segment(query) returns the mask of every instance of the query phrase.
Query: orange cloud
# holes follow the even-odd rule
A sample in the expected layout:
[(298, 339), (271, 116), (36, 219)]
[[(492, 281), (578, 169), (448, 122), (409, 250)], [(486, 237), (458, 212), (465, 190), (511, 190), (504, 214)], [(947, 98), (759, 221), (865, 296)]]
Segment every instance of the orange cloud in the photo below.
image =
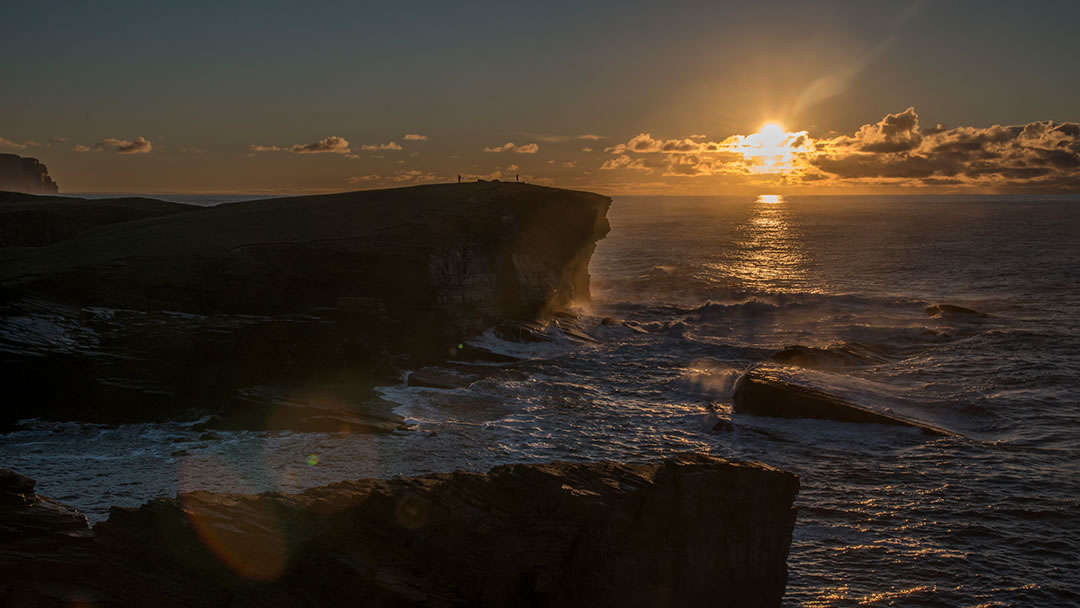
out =
[(531, 143), (519, 146), (516, 145), (512, 142), (508, 142), (501, 146), (491, 147), (487, 147), (483, 149), (484, 152), (497, 153), (509, 151), (522, 154), (535, 154), (540, 149), (537, 143)]
[(111, 150), (121, 154), (141, 154), (150, 153), (152, 149), (152, 143), (143, 137), (138, 137), (134, 140), (125, 140), (114, 138), (107, 138), (93, 145), (95, 150)]
[(1080, 124), (1044, 121), (1018, 126), (923, 128), (913, 107), (858, 128), (852, 135), (815, 139), (805, 131), (787, 132), (776, 125), (768, 125), (756, 134), (731, 136), (720, 141), (709, 141), (699, 135), (661, 140), (646, 132), (604, 150), (613, 155), (599, 167), (608, 171), (629, 169), (671, 177), (730, 176), (753, 180), (770, 179), (789, 185), (883, 185), (972, 186), (995, 189), (1077, 190), (1080, 186)]

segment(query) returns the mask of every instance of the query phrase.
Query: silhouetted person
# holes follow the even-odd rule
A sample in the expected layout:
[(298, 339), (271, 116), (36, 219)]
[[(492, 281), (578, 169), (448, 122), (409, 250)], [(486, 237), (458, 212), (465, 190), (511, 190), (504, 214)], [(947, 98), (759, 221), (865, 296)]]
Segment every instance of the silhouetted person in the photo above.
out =
[(462, 177), (459, 173), (458, 175), (458, 183), (460, 184), (462, 181)]
[(515, 174), (515, 182), (519, 182), (519, 175), (517, 174)]

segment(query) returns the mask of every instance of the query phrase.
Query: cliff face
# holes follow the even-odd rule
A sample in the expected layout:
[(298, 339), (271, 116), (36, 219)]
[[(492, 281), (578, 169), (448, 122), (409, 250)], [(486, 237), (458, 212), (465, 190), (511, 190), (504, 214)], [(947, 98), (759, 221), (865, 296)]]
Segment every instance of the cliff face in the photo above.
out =
[[(29, 606), (91, 597), (96, 605), (163, 606), (353, 606), (779, 606), (786, 581), (786, 561), (795, 515), (798, 477), (758, 464), (734, 463), (710, 456), (688, 454), (650, 465), (598, 463), (502, 466), (485, 475), (462, 473), (411, 478), (343, 482), (293, 495), (229, 495), (198, 492), (153, 501), (137, 509), (114, 508), (108, 520), (96, 526), (89, 553), (83, 538), (69, 539), (63, 529), (27, 528), (27, 546), (61, 548), (29, 575), (22, 566), (40, 556), (8, 552), (0, 572), (0, 598), (23, 597)], [(7, 528), (18, 529), (34, 508), (22, 503), (4, 513)]]
[(518, 184), (475, 183), (256, 201), (118, 223), (42, 247), (0, 249), (0, 365), (0, 379), (16, 391), (6, 417), (49, 415), (68, 418), (119, 420), (160, 417), (192, 404), (234, 406), (240, 391), (269, 383), (317, 383), (323, 386), (358, 378), (367, 382), (398, 377), (394, 366), (442, 357), (465, 337), (504, 320), (532, 321), (588, 295), (588, 262), (597, 241), (607, 233), (606, 212), (611, 200), (597, 195)]
[(11, 154), (0, 154), (0, 191), (11, 191), (35, 194), (53, 194), (59, 191), (58, 185), (50, 178), (46, 166), (34, 158), (25, 158)]

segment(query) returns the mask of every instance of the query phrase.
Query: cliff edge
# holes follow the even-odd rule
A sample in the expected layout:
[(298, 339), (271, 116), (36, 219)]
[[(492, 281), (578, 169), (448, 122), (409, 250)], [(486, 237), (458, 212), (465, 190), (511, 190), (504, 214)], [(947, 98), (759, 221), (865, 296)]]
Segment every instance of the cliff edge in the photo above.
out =
[[(572, 463), (499, 466), (485, 474), (457, 473), (408, 478), (342, 482), (296, 494), (235, 495), (195, 492), (149, 502), (140, 508), (117, 508), (89, 534), (75, 512), (32, 494), (33, 481), (8, 473), (16, 483), (4, 484), (0, 473), (0, 509), (5, 529), (21, 540), (0, 550), (0, 604), (9, 605), (240, 606), (779, 606), (786, 582), (786, 562), (796, 512), (793, 503), (800, 482), (796, 476), (760, 464), (732, 462), (705, 454), (683, 454), (657, 464)], [(51, 517), (57, 526), (39, 525)]]
[(6, 190), (34, 194), (53, 194), (59, 192), (59, 187), (51, 178), (45, 165), (34, 158), (26, 158), (11, 154), (0, 154), (0, 191)]
[[(232, 409), (282, 393), (266, 384), (341, 386), (349, 403), (358, 401), (356, 387), (374, 382), (397, 383), (400, 369), (456, 353), (462, 340), (502, 321), (534, 321), (589, 296), (588, 264), (597, 241), (606, 235), (609, 198), (589, 193), (510, 183), (469, 183), (262, 200), (111, 223), (44, 246), (0, 248), (0, 375), (11, 396), (0, 419), (39, 416), (88, 420), (123, 421), (166, 417), (185, 407)], [(386, 410), (348, 407), (323, 420), (329, 425), (392, 430)], [(309, 400), (271, 397), (275, 408), (286, 401), (293, 418), (312, 419), (311, 409), (325, 409)], [(281, 422), (293, 429), (300, 421)]]

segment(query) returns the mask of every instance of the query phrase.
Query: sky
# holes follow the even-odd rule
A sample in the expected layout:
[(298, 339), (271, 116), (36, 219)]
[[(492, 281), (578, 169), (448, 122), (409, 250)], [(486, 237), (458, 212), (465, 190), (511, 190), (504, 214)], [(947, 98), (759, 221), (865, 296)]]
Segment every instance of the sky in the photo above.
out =
[(40, 158), (64, 192), (215, 193), (291, 193), (328, 192), (469, 179), (514, 179), (612, 194), (655, 194), (1080, 191), (1080, 2), (907, 1), (725, 2), (458, 2), (84, 1), (8, 2), (0, 9), (5, 25), (0, 47), (0, 151)]

